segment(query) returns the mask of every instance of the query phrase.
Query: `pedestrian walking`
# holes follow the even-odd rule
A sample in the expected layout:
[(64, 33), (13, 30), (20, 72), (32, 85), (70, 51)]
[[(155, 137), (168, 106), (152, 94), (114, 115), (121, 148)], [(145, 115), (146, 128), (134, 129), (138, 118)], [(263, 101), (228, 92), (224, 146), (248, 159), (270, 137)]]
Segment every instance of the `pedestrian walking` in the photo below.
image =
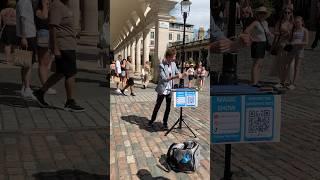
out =
[(194, 79), (195, 79), (195, 73), (194, 64), (192, 63), (191, 62), (190, 66), (187, 71), (188, 77), (188, 81), (189, 79), (188, 84), (188, 88), (192, 88), (192, 84)]
[(120, 80), (118, 81), (117, 79), (116, 84), (116, 92), (120, 94), (121, 92), (119, 86), (120, 82), (122, 82), (121, 79), (121, 75), (122, 71), (121, 66), (122, 56), (120, 55), (118, 55), (118, 59), (117, 59), (115, 64), (116, 70), (116, 78)]
[(166, 105), (165, 112), (163, 118), (163, 127), (164, 129), (168, 129), (168, 119), (170, 111), (171, 105), (171, 90), (173, 87), (173, 81), (174, 79), (183, 78), (187, 75), (185, 74), (181, 74), (178, 69), (175, 62), (174, 63), (176, 56), (176, 50), (174, 49), (167, 49), (165, 53), (165, 57), (162, 61), (159, 66), (159, 80), (156, 89), (155, 89), (157, 93), (157, 98), (156, 102), (151, 118), (150, 122), (148, 124), (151, 128), (152, 126), (154, 121), (156, 120), (157, 114), (159, 110), (164, 99), (166, 99)]
[(121, 71), (120, 78), (121, 82), (121, 86), (123, 89), (125, 85), (127, 80), (126, 67), (126, 59), (123, 59), (121, 62)]
[(51, 52), (53, 52), (55, 57), (56, 67), (56, 72), (50, 76), (41, 88), (33, 93), (38, 103), (44, 107), (49, 105), (45, 100), (44, 97), (46, 91), (58, 82), (64, 77), (65, 79), (66, 101), (64, 108), (65, 110), (75, 112), (81, 112), (85, 110), (84, 108), (77, 104), (74, 99), (75, 87), (75, 77), (77, 72), (76, 59), (76, 50), (77, 46), (76, 35), (73, 24), (73, 18), (72, 13), (68, 6), (69, 0), (54, 0), (50, 6), (49, 13), (49, 22), (50, 44)]
[(292, 63), (294, 63), (293, 75), (293, 79), (287, 87), (288, 89), (292, 90), (296, 88), (296, 81), (300, 71), (301, 63), (301, 62), (304, 57), (304, 49), (307, 44), (308, 46), (308, 42), (309, 36), (308, 31), (304, 26), (304, 22), (302, 17), (300, 16), (295, 17), (295, 18), (292, 36), (290, 43), (291, 46), (293, 46), (291, 51), (289, 53), (289, 60), (287, 66), (286, 64), (287, 71), (286, 75), (289, 76), (289, 67), (290, 69)]
[(317, 21), (316, 32), (315, 38), (314, 40), (311, 47), (313, 51), (316, 47), (317, 47), (319, 39), (320, 39), (320, 0), (318, 0), (317, 5), (317, 18), (315, 19), (317, 19), (316, 23)]
[(134, 70), (131, 57), (129, 56), (127, 59), (126, 63), (125, 67), (126, 65), (126, 83), (125, 87), (121, 90), (121, 93), (126, 96), (125, 91), (127, 88), (130, 88), (130, 93), (131, 91), (130, 95), (133, 96), (137, 96), (134, 93)]
[[(19, 0), (17, 4), (16, 11), (16, 34), (19, 39), (18, 42), (20, 42), (20, 47), (27, 50), (32, 51), (32, 63), (36, 62), (37, 45), (36, 38), (36, 28), (34, 20), (34, 9), (33, 7), (32, 0)], [(21, 70), (22, 86), (21, 93), (22, 97), (27, 98), (34, 98), (33, 96), (33, 92), (31, 88), (31, 73), (32, 67), (22, 67)]]
[[(52, 62), (52, 59), (49, 50), (49, 25), (48, 21), (49, 7), (49, 0), (39, 0), (38, 3), (35, 16), (35, 22), (37, 33), (37, 51), (39, 67), (38, 72), (39, 78), (42, 86), (47, 81), (49, 74), (50, 66)], [(56, 94), (56, 90), (50, 87), (46, 93), (49, 94)]]
[(251, 82), (253, 86), (261, 86), (259, 83), (261, 72), (262, 72), (263, 62), (267, 48), (269, 41), (268, 43), (268, 38), (272, 35), (270, 31), (269, 32), (268, 24), (266, 20), (266, 19), (270, 14), (267, 8), (263, 6), (260, 7), (256, 9), (255, 10), (255, 21), (249, 25), (245, 31), (245, 33), (246, 33), (250, 34), (253, 42), (252, 41), (251, 50), (251, 56), (253, 59), (253, 63), (251, 71)]
[(11, 63), (12, 59), (12, 47), (15, 46), (17, 41), (16, 36), (16, 11), (15, 6), (16, 8), (16, 3), (13, 1), (9, 1), (4, 9), (0, 11), (0, 21), (1, 41), (4, 45), (5, 57), (5, 63)]
[(278, 39), (277, 46), (276, 44), (277, 50), (276, 56), (275, 58), (271, 72), (272, 75), (277, 75), (279, 78), (280, 82), (273, 87), (278, 88), (284, 88), (286, 85), (287, 77), (288, 79), (287, 72), (287, 64), (289, 56), (288, 52), (284, 50), (284, 48), (289, 42), (291, 37), (293, 26), (293, 11), (289, 8), (285, 8), (282, 13), (280, 20), (276, 23), (274, 34), (276, 37), (273, 39)]
[(143, 89), (146, 89), (148, 86), (150, 78), (151, 70), (150, 64), (149, 61), (146, 61), (143, 68), (143, 78), (142, 76)]
[(113, 83), (114, 82), (114, 78), (116, 75), (116, 68), (115, 61), (113, 60), (110, 65), (110, 72), (111, 82)]
[(199, 85), (198, 89), (201, 91), (203, 90), (206, 73), (206, 70), (204, 66), (203, 67), (202, 62), (199, 62), (196, 69), (197, 79), (200, 82), (198, 83)]

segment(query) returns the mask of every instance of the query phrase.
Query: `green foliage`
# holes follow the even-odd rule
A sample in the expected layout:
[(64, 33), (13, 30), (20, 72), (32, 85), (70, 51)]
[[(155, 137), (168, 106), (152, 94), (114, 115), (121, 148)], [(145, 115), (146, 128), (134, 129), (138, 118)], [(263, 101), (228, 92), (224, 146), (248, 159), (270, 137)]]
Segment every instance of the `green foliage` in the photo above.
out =
[[(268, 8), (270, 12), (271, 12), (275, 11), (273, 9), (273, 1), (275, 0), (251, 0), (253, 10), (254, 9), (255, 9), (261, 6), (264, 6)], [(275, 1), (279, 1), (281, 0), (277, 0)]]

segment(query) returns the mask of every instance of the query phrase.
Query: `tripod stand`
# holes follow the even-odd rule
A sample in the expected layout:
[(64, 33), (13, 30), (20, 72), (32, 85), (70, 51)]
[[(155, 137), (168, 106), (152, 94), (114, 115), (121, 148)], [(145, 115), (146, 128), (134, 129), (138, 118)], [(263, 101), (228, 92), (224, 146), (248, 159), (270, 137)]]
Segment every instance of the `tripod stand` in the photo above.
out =
[(182, 123), (186, 124), (185, 125), (194, 136), (195, 138), (197, 137), (190, 127), (188, 125), (184, 120), (182, 115), (183, 109), (184, 108), (180, 107), (180, 116), (176, 122), (174, 124), (165, 134), (165, 136), (169, 134), (175, 127), (179, 122), (179, 124), (178, 129), (182, 129)]

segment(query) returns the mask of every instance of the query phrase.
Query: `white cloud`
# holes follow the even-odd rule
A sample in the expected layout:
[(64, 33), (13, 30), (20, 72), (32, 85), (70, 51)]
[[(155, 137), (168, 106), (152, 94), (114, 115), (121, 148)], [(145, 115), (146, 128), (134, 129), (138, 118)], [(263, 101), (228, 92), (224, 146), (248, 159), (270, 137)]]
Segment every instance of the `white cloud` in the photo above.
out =
[[(206, 29), (208, 29), (210, 25), (210, 0), (193, 0), (190, 2), (192, 2), (190, 10), (190, 13), (187, 19), (187, 23), (195, 25), (196, 30), (197, 29), (201, 26), (202, 26)], [(181, 14), (180, 5), (180, 1), (176, 6), (174, 10), (171, 11), (171, 15), (175, 16), (177, 19), (177, 21), (183, 22), (183, 19)]]

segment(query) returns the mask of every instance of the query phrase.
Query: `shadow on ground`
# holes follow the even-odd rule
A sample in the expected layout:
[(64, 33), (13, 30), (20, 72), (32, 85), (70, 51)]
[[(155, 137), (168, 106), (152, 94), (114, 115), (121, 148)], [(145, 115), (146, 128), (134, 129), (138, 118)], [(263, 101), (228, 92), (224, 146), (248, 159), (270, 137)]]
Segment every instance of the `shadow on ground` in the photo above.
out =
[(162, 176), (154, 177), (152, 175), (148, 170), (144, 169), (140, 169), (137, 173), (138, 178), (141, 180), (171, 180), (167, 178), (166, 178)]
[(154, 122), (152, 128), (148, 126), (149, 119), (145, 117), (141, 117), (133, 115), (128, 115), (130, 116), (122, 116), (121, 119), (126, 121), (132, 124), (134, 124), (138, 125), (140, 129), (143, 129), (147, 131), (152, 132), (165, 131), (162, 128), (162, 123), (158, 122)]
[(41, 172), (33, 175), (35, 179), (36, 180), (77, 180), (105, 180), (110, 178), (109, 176), (105, 175), (101, 175), (88, 173), (80, 170), (59, 170), (61, 171), (51, 172)]

